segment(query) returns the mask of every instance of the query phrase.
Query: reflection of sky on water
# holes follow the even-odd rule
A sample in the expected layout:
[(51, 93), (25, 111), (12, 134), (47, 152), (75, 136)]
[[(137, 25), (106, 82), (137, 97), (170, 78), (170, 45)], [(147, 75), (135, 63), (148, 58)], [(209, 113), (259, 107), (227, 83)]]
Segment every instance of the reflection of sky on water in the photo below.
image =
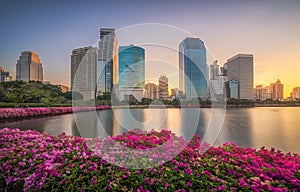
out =
[[(67, 134), (88, 137), (115, 135), (125, 132), (129, 129), (140, 128), (148, 130), (154, 129), (158, 130), (165, 129), (169, 129), (178, 135), (181, 135), (188, 139), (192, 134), (196, 133), (203, 137), (210, 121), (218, 121), (218, 119), (210, 119), (211, 115), (211, 109), (161, 109), (123, 109), (99, 111), (96, 113), (90, 112), (78, 113), (76, 123), (75, 123), (73, 114), (69, 114), (58, 116), (31, 119), (14, 122), (1, 123), (0, 127), (20, 128), (21, 130), (30, 129), (34, 129), (40, 132), (46, 132), (53, 135), (57, 135), (63, 132)], [(215, 145), (221, 145), (225, 142), (233, 142), (243, 147), (254, 147), (259, 149), (261, 146), (272, 147), (283, 151), (300, 152), (300, 121), (299, 116), (300, 112), (300, 108), (292, 107), (284, 108), (253, 108), (227, 109), (224, 124), (214, 144)], [(197, 121), (197, 131), (192, 125)], [(183, 110), (190, 110), (188, 112)]]

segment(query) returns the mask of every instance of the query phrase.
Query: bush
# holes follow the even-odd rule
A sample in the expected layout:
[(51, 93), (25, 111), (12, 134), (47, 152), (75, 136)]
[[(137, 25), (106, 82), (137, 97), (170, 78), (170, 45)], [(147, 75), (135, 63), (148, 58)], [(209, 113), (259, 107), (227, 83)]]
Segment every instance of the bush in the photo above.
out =
[[(231, 143), (218, 147), (200, 146), (200, 136), (195, 136), (189, 141), (183, 139), (166, 130), (146, 132), (139, 130), (133, 130), (118, 136), (95, 140), (69, 136), (63, 134), (57, 137), (29, 130), (25, 131), (5, 128), (0, 131), (0, 165), (8, 186), (8, 191), (48, 191), (182, 191), (297, 191), (300, 186), (300, 159), (298, 154), (284, 154), (279, 151), (265, 149), (264, 147), (259, 150), (243, 148)], [(179, 148), (180, 152), (171, 158), (173, 151)], [(155, 166), (146, 167), (154, 162)], [(125, 149), (137, 149), (135, 151)], [(208, 149), (205, 153), (202, 149)], [(124, 166), (118, 166), (119, 162)], [(127, 167), (133, 166), (133, 170)], [(143, 158), (148, 156), (152, 158)]]

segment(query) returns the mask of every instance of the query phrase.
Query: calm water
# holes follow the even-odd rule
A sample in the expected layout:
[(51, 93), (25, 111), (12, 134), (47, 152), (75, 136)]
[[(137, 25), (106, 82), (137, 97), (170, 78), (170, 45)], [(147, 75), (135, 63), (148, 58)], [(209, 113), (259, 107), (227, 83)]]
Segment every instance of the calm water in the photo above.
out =
[(70, 114), (59, 116), (32, 119), (14, 122), (1, 123), (0, 128), (7, 127), (25, 129), (34, 129), (40, 132), (46, 132), (53, 135), (57, 135), (63, 132), (72, 135), (79, 135), (85, 137), (93, 137), (97, 136), (104, 137), (108, 135), (116, 135), (133, 128), (154, 129), (158, 130), (163, 129), (169, 129), (179, 135), (189, 138), (195, 133), (200, 134), (200, 136), (216, 146), (224, 143), (232, 141), (241, 146), (259, 148), (262, 146), (271, 147), (287, 152), (300, 153), (300, 108), (293, 107), (279, 108), (271, 108), (266, 108), (227, 109), (223, 119), (222, 112), (216, 114), (210, 109), (120, 109), (92, 112), (77, 113), (76, 115)]

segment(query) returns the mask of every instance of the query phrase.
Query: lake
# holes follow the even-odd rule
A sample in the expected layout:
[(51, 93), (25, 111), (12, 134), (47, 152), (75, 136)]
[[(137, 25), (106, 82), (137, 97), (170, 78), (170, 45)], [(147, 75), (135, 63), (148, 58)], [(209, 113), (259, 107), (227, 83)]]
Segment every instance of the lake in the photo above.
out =
[(263, 146), (269, 148), (273, 147), (285, 152), (300, 153), (300, 107), (257, 107), (255, 108), (232, 108), (224, 110), (220, 109), (213, 110), (209, 108), (193, 109), (179, 109), (175, 108), (163, 109), (147, 108), (149, 109), (117, 109), (92, 112), (83, 112), (75, 114), (68, 114), (57, 116), (30, 119), (13, 122), (1, 123), (0, 128), (7, 127), (14, 128), (18, 128), (22, 130), (29, 129), (33, 129), (42, 132), (46, 132), (52, 135), (57, 135), (63, 133), (85, 137), (103, 137), (120, 134), (130, 129), (139, 128), (147, 130), (155, 129), (156, 130), (167, 129), (171, 130), (175, 133), (188, 139), (195, 133), (199, 134), (203, 140), (215, 146), (221, 145), (226, 142), (233, 142), (242, 147), (252, 147), (258, 149)]

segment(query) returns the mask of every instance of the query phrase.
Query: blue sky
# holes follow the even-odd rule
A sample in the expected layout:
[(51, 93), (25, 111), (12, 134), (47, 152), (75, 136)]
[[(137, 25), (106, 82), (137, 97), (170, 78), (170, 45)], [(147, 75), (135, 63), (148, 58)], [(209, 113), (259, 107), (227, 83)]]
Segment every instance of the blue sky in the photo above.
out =
[(15, 64), (21, 52), (25, 50), (31, 50), (38, 53), (43, 64), (45, 79), (55, 83), (69, 84), (70, 74), (70, 55), (73, 49), (84, 46), (95, 44), (99, 37), (99, 28), (104, 27), (112, 27), (117, 29), (140, 23), (162, 23), (177, 26), (193, 34), (203, 40), (213, 56), (222, 65), (230, 57), (238, 53), (253, 53), (255, 60), (255, 84), (268, 84), (280, 78), (289, 91), (293, 86), (300, 85), (300, 79), (295, 71), (299, 71), (300, 61), (299, 55), (300, 13), (300, 1), (207, 1), (114, 1), (106, 1), (52, 0), (27, 1), (1, 0), (0, 5), (0, 65), (15, 75)]

